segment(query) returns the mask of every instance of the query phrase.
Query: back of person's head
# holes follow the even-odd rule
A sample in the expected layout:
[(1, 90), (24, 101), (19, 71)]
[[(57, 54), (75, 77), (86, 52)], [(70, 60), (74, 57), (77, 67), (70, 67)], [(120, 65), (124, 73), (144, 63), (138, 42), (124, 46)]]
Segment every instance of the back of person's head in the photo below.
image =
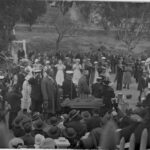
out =
[(24, 125), (24, 129), (25, 133), (31, 133), (32, 129), (32, 127), (30, 123), (28, 123)]

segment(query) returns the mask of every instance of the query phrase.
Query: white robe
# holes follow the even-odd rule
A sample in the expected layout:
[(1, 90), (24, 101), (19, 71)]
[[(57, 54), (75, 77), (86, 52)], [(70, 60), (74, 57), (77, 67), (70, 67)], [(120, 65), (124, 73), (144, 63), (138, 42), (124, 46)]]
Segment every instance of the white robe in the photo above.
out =
[(30, 98), (31, 92), (31, 87), (28, 82), (28, 80), (25, 80), (23, 84), (22, 93), (21, 105), (21, 109), (27, 109), (27, 112), (30, 112), (31, 100), (31, 96)]

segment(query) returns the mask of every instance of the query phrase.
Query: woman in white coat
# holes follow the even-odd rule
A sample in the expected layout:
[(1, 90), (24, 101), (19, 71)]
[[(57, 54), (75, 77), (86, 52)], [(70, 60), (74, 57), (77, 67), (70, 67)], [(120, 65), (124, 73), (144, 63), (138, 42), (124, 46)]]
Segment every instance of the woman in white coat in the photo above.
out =
[(59, 60), (58, 64), (54, 66), (57, 68), (56, 81), (56, 82), (58, 86), (62, 86), (64, 81), (64, 71), (66, 67), (65, 66), (62, 62), (62, 60)]
[(81, 78), (82, 75), (80, 69), (81, 71), (82, 67), (80, 63), (80, 59), (76, 59), (76, 62), (73, 66), (73, 80), (72, 78), (73, 83), (77, 86), (80, 78)]
[(30, 81), (28, 80), (32, 77), (29, 75), (27, 75), (23, 84), (22, 91), (21, 107), (22, 110), (26, 109), (28, 113), (29, 111), (30, 113), (31, 100), (31, 96), (30, 98), (31, 92), (31, 86), (28, 81)]

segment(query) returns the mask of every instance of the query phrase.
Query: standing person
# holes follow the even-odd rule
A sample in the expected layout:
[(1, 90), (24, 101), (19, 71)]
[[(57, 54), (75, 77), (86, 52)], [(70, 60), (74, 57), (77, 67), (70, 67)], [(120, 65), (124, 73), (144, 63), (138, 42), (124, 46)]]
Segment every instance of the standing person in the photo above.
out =
[(131, 79), (131, 75), (132, 69), (129, 63), (125, 66), (124, 74), (123, 75), (123, 80), (124, 88), (125, 88), (129, 89), (130, 87)]
[(30, 81), (28, 80), (32, 77), (28, 75), (25, 77), (25, 81), (23, 82), (22, 91), (21, 107), (22, 110), (24, 110), (24, 109), (28, 111), (26, 112), (30, 112), (31, 100), (31, 96), (30, 98), (31, 94), (31, 86), (28, 81)]
[(79, 78), (78, 86), (79, 96), (83, 97), (84, 98), (85, 94), (87, 97), (90, 93), (90, 91), (87, 80), (87, 72), (85, 71), (84, 70), (80, 79)]
[(66, 67), (65, 66), (62, 62), (62, 60), (59, 60), (58, 64), (54, 66), (57, 68), (56, 79), (56, 81), (57, 85), (61, 87), (63, 85), (64, 79), (64, 71)]
[(41, 83), (42, 78), (41, 74), (41, 70), (33, 70), (33, 75), (34, 75), (30, 80), (29, 78), (29, 82), (32, 88), (31, 91), (31, 99), (32, 103), (31, 105), (32, 113), (36, 112), (40, 112), (41, 114), (42, 110), (42, 105), (43, 101), (42, 98)]
[(111, 99), (115, 97), (115, 93), (112, 87), (110, 86), (109, 85), (110, 81), (108, 80), (104, 80), (103, 83), (103, 92), (102, 90), (103, 103), (105, 104), (104, 109), (104, 111), (108, 112), (108, 111), (112, 110), (112, 106), (113, 107)]
[(76, 89), (74, 83), (73, 85), (72, 79), (73, 71), (66, 71), (66, 77), (63, 83), (63, 87), (62, 85), (63, 91), (63, 98), (66, 99), (66, 98), (73, 99), (77, 97)]
[(45, 70), (43, 73), (43, 78), (41, 83), (41, 87), (43, 98), (44, 104), (43, 102), (44, 111), (48, 116), (46, 116), (46, 120), (47, 118), (50, 115), (54, 115), (56, 113), (57, 101), (57, 88), (55, 80), (52, 77), (52, 72), (49, 70)]
[(106, 64), (105, 73), (104, 73), (107, 80), (110, 80), (110, 77), (111, 69), (107, 61)]
[(147, 71), (143, 72), (142, 76), (139, 78), (138, 87), (139, 92), (140, 90), (139, 101), (141, 101), (141, 97), (144, 92), (144, 91), (148, 86), (147, 72), (145, 72)]
[(17, 115), (21, 108), (20, 105), (21, 107), (21, 94), (19, 92), (17, 87), (15, 86), (11, 89), (10, 90), (7, 94), (7, 100), (11, 107), (9, 115), (9, 129), (12, 129), (12, 124)]
[(72, 79), (74, 84), (77, 86), (80, 78), (81, 78), (81, 71), (79, 71), (83, 68), (82, 67), (80, 63), (80, 59), (76, 59), (76, 62), (73, 66), (73, 72), (74, 70), (73, 75), (73, 79)]
[(115, 81), (117, 81), (117, 85), (116, 89), (118, 90), (122, 90), (122, 86), (123, 76), (123, 66), (121, 61), (119, 61), (119, 63), (117, 67), (117, 71)]
[(98, 76), (99, 78), (98, 66), (98, 62), (96, 60), (94, 63), (94, 67), (91, 68), (90, 81), (90, 85), (95, 84), (97, 81)]

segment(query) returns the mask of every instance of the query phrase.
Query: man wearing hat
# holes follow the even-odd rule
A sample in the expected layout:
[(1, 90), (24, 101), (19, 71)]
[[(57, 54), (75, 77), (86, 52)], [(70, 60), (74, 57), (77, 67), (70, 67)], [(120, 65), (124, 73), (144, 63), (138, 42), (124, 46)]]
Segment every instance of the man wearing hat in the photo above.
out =
[(102, 81), (102, 77), (97, 77), (97, 79), (96, 83), (92, 85), (92, 95), (97, 98), (101, 98), (102, 96), (103, 86)]
[[(41, 84), (41, 88), (43, 97), (44, 103), (43, 102), (44, 112), (48, 115), (53, 115), (56, 113), (57, 105), (58, 105), (57, 98), (57, 86), (55, 81), (52, 77), (52, 73), (51, 70), (45, 70), (43, 74), (44, 77), (43, 78)], [(47, 119), (48, 116), (46, 117), (45, 115), (46, 119)]]
[(32, 113), (36, 112), (40, 112), (41, 114), (42, 110), (42, 106), (43, 100), (41, 88), (41, 81), (42, 79), (41, 74), (41, 70), (38, 70), (34, 69), (33, 71), (33, 75), (34, 75), (30, 80), (29, 78), (29, 83), (30, 83), (32, 88), (31, 93), (31, 101), (32, 101), (31, 105)]
[(80, 79), (79, 78), (78, 86), (79, 96), (84, 98), (85, 94), (87, 97), (89, 93), (90, 95), (90, 91), (87, 80), (87, 72), (84, 70)]
[(81, 123), (80, 119), (81, 120), (80, 113), (81, 112), (74, 109), (70, 111), (69, 114), (69, 118), (64, 122), (64, 126), (67, 128), (69, 128), (69, 127), (74, 129), (77, 133), (77, 137), (79, 138), (83, 136), (85, 134), (86, 130), (86, 126), (82, 123)]
[(74, 83), (73, 85), (72, 79), (73, 71), (69, 70), (71, 71), (67, 70), (69, 71), (66, 71), (66, 76), (64, 81), (63, 84), (62, 89), (63, 87), (63, 98), (66, 99), (66, 98), (73, 99), (77, 97), (76, 89)]
[(38, 119), (38, 120), (34, 122), (34, 125), (33, 123), (34, 130), (32, 130), (31, 134), (34, 138), (36, 134), (40, 134), (44, 136), (45, 138), (47, 136), (46, 132), (44, 130), (44, 122), (40, 119)]
[(48, 137), (54, 139), (58, 139), (61, 135), (61, 129), (60, 128), (56, 126), (52, 126), (52, 128), (51, 126), (47, 133)]
[(138, 84), (138, 90), (140, 91), (139, 100), (140, 101), (141, 101), (141, 97), (144, 91), (148, 86), (148, 82), (147, 73), (146, 71), (143, 71), (142, 75), (139, 79)]
[(65, 128), (62, 132), (62, 134), (65, 138), (69, 140), (70, 144), (69, 148), (75, 148), (75, 147), (77, 143), (77, 135), (76, 131), (72, 128)]
[(104, 82), (103, 80), (103, 93), (102, 91), (103, 103), (105, 104), (104, 109), (106, 112), (112, 109), (112, 103), (111, 99), (115, 97), (115, 94), (113, 88), (110, 86), (109, 85), (110, 81), (109, 80), (105, 80)]

